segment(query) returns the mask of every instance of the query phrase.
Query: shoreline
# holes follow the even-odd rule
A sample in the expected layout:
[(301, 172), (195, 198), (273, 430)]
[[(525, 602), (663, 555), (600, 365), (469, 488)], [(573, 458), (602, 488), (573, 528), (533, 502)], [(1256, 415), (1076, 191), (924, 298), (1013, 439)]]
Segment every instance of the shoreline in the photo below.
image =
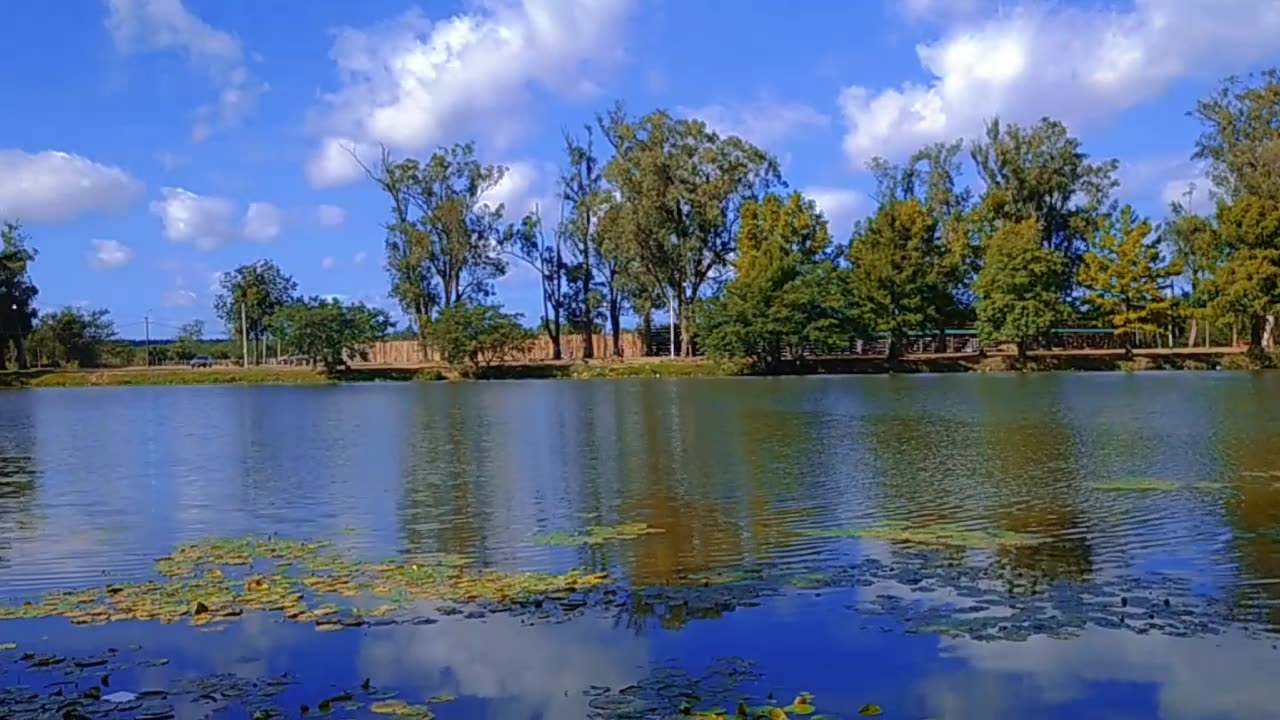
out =
[(356, 366), (330, 377), (310, 368), (260, 366), (246, 369), (231, 367), (200, 369), (180, 367), (78, 370), (48, 369), (0, 372), (0, 388), (81, 387), (236, 384), (318, 385), (351, 382), (424, 382), (458, 380), (595, 379), (650, 377), (713, 377), (960, 373), (985, 372), (1096, 372), (1237, 370), (1264, 369), (1248, 359), (1240, 349), (1140, 350), (1128, 361), (1121, 351), (1073, 351), (1032, 353), (1022, 365), (1015, 356), (1002, 354), (909, 356), (892, 363), (881, 357), (818, 358), (789, 364), (769, 373), (752, 372), (743, 365), (703, 359), (650, 358), (625, 360), (570, 361), (502, 364), (482, 369), (479, 373), (459, 372), (444, 366)]

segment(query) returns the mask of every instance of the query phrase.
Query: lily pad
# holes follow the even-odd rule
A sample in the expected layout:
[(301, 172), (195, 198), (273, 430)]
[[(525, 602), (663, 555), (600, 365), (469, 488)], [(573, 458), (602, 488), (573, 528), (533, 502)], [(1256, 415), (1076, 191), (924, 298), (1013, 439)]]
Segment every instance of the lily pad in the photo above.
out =
[(588, 526), (579, 531), (556, 531), (533, 536), (531, 541), (537, 544), (559, 546), (594, 545), (631, 540), (647, 535), (666, 532), (661, 528), (652, 527), (641, 521), (611, 526)]
[(883, 710), (879, 705), (873, 704), (866, 704), (859, 709), (858, 714), (862, 716), (878, 716), (883, 714)]
[(897, 521), (868, 527), (822, 529), (801, 531), (807, 535), (817, 537), (876, 539), (904, 543), (972, 548), (986, 548), (1035, 545), (1045, 541), (1039, 536), (1008, 531), (988, 529), (972, 529), (946, 525), (921, 526)]

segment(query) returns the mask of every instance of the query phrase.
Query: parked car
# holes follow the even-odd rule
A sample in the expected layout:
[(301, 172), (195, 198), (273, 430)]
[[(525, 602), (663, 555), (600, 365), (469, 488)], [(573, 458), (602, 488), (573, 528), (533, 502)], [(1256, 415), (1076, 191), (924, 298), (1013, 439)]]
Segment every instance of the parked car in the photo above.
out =
[(196, 355), (190, 362), (190, 368), (208, 368), (213, 366), (213, 362), (210, 356), (206, 355)]

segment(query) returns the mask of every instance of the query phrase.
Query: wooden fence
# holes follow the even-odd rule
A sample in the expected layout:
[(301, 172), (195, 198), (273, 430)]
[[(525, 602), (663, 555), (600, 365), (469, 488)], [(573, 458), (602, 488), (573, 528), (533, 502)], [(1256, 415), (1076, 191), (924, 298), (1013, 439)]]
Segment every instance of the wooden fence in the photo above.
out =
[[(389, 340), (376, 343), (369, 348), (367, 359), (354, 361), (353, 364), (389, 365), (394, 366), (412, 366), (440, 363), (440, 353), (433, 348), (425, 348), (417, 340)], [(540, 335), (531, 342), (524, 351), (512, 357), (514, 362), (530, 362), (547, 361), (553, 359), (552, 344), (545, 335)], [(634, 332), (625, 332), (619, 337), (623, 358), (643, 357), (645, 353), (644, 343), (640, 335)], [(582, 336), (576, 335), (566, 335), (561, 338), (562, 360), (581, 360), (584, 345)], [(613, 357), (613, 344), (611, 335), (596, 334), (592, 338), (593, 357), (601, 359)]]

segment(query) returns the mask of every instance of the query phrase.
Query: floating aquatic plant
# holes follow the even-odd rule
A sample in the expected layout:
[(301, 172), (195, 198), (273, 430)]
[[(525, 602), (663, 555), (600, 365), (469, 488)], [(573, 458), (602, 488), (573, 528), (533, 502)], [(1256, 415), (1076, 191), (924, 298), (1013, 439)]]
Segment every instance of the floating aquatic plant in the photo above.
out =
[[(459, 558), (440, 558), (436, 565), (418, 557), (413, 561), (363, 562), (321, 549), (326, 545), (293, 540), (222, 539), (182, 546), (156, 561), (156, 569), (162, 579), (48, 594), (40, 600), (13, 607), (0, 607), (0, 619), (63, 616), (78, 624), (95, 624), (121, 620), (188, 621), (197, 627), (238, 617), (247, 611), (279, 611), (289, 620), (312, 623), (321, 631), (363, 625), (418, 600), (464, 603), (481, 602), (511, 603), (553, 596), (561, 597), (606, 583), (608, 575), (574, 570), (560, 575), (510, 572), (491, 569), (469, 570)], [(316, 599), (335, 596), (339, 598), (374, 598), (383, 603), (365, 612), (331, 603), (316, 604)]]
[(632, 540), (646, 535), (665, 532), (662, 528), (652, 527), (641, 521), (611, 526), (588, 526), (581, 530), (567, 531), (555, 531), (536, 535), (530, 540), (536, 544), (562, 546), (593, 545)]
[(807, 530), (802, 533), (816, 537), (878, 539), (894, 542), (973, 548), (985, 548), (1034, 545), (1043, 542), (1044, 538), (1034, 535), (1001, 530), (971, 529), (945, 525), (919, 526), (904, 522), (893, 521), (874, 526), (864, 527)]

